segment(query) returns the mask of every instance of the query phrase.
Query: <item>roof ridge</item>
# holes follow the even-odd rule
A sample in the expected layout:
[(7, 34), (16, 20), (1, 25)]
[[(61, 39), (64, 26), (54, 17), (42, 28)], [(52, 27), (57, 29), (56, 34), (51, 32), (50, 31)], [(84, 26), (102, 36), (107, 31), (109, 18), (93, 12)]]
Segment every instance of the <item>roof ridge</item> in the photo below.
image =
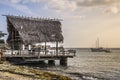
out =
[(9, 17), (20, 18), (24, 19), (35, 20), (39, 21), (42, 20), (55, 21), (62, 21), (62, 19), (55, 18), (51, 19), (53, 18), (48, 18), (46, 17), (47, 18), (42, 17), (44, 18), (36, 17), (36, 18), (31, 16), (31, 17), (24, 16), (20, 16), (19, 14), (19, 16), (11, 15), (1, 15), (4, 16)]

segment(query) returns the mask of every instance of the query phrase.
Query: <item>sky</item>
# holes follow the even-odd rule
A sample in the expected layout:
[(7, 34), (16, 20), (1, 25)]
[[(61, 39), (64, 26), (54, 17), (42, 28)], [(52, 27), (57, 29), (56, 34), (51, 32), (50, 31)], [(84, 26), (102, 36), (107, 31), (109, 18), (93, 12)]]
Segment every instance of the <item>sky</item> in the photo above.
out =
[(62, 22), (62, 30), (64, 38), (64, 43), (62, 44), (66, 47), (77, 47), (75, 48), (82, 47), (87, 48), (96, 46), (95, 43), (98, 37), (99, 39), (100, 43), (100, 46), (105, 47), (120, 47), (120, 0), (0, 0), (0, 31), (6, 32), (7, 34), (7, 25), (5, 16), (1, 16), (4, 15), (13, 15), (20, 16), (18, 15), (24, 16), (28, 16), (46, 18), (55, 18), (62, 19), (61, 24)]

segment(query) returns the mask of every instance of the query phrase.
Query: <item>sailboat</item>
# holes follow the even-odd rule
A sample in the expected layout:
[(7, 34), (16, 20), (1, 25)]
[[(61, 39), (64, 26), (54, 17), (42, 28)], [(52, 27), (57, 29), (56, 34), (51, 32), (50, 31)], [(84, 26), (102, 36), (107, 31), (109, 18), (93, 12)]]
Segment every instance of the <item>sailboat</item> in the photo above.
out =
[(110, 53), (110, 50), (102, 47), (99, 47), (99, 38), (97, 38), (96, 44), (96, 48), (91, 48), (91, 51), (94, 52), (103, 52)]

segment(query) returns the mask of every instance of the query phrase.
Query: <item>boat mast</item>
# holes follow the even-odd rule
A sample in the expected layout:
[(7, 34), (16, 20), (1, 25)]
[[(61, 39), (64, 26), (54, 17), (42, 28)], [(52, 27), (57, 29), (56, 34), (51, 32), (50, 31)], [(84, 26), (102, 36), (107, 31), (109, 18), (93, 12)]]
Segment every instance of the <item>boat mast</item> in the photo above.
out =
[(97, 38), (96, 45), (97, 48), (99, 48), (99, 38)]

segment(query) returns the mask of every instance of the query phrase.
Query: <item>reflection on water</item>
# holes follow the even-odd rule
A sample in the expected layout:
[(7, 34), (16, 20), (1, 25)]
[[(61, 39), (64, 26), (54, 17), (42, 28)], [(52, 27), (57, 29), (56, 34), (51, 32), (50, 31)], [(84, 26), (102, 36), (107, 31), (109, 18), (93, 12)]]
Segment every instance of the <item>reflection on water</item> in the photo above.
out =
[(84, 51), (79, 49), (77, 49), (77, 56), (73, 59), (69, 59), (68, 62), (69, 67), (67, 67), (69, 68), (65, 71), (73, 73), (78, 73), (78, 75), (81, 74), (83, 75), (82, 78), (86, 77), (85, 78), (84, 80), (120, 80), (120, 50), (115, 51), (114, 49), (112, 52), (112, 53), (96, 52), (91, 52), (88, 50)]

